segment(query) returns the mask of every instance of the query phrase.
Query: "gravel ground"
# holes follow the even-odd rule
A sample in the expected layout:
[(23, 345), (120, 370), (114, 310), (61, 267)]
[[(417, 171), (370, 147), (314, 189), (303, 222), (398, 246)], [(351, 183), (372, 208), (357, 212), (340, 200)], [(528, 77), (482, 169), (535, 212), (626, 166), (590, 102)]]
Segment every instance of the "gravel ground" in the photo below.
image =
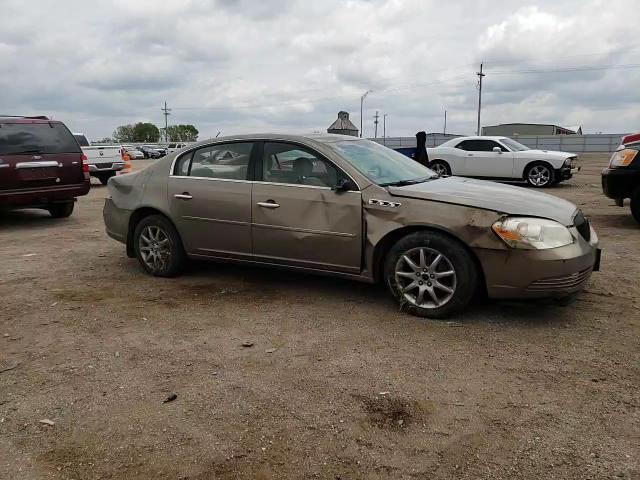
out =
[[(142, 273), (135, 260), (126, 258), (123, 246), (105, 236), (100, 212), (107, 189), (96, 184), (88, 196), (80, 199), (71, 218), (57, 221), (36, 210), (0, 215), (0, 479), (294, 479), (639, 478), (640, 424), (639, 419), (640, 233), (627, 208), (618, 208), (601, 194), (599, 173), (606, 163), (606, 156), (583, 156), (583, 171), (576, 178), (549, 192), (576, 202), (591, 218), (604, 248), (603, 266), (573, 304), (490, 302), (475, 305), (453, 322), (426, 321), (401, 313), (380, 287), (327, 278), (227, 265), (197, 264), (178, 279), (156, 279)], [(177, 399), (163, 403), (174, 392)]]

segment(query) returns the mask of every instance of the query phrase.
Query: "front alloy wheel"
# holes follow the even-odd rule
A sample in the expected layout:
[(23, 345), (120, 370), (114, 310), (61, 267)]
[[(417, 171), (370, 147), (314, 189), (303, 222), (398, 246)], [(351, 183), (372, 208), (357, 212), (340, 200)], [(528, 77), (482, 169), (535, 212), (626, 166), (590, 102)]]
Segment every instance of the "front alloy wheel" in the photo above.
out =
[(455, 292), (457, 284), (457, 277), (451, 261), (444, 255), (428, 247), (419, 247), (410, 250), (403, 254), (396, 263), (395, 272), (396, 283), (406, 301), (420, 308), (431, 309), (443, 306), (450, 301)]
[(527, 179), (528, 183), (534, 187), (539, 188), (550, 186), (553, 182), (554, 175), (552, 170), (549, 166), (542, 164), (535, 164), (528, 169), (527, 175)]
[(479, 282), (479, 274), (470, 250), (461, 242), (442, 232), (426, 230), (410, 234), (400, 239), (388, 252), (384, 264), (384, 280), (390, 292), (400, 304), (401, 308), (414, 315), (433, 318), (445, 318), (464, 309), (472, 299), (477, 290)]

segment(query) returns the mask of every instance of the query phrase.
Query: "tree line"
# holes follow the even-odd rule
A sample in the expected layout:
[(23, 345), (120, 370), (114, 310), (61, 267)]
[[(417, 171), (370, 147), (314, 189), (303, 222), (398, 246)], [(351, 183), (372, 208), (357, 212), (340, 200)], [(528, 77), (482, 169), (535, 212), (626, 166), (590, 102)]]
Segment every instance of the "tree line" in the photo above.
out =
[(118, 143), (156, 143), (162, 139), (166, 139), (172, 142), (192, 142), (197, 140), (199, 132), (195, 126), (190, 124), (170, 125), (165, 129), (148, 122), (140, 122), (133, 124), (123, 125), (116, 128), (112, 135), (112, 139), (106, 138), (100, 141), (107, 143), (112, 141)]

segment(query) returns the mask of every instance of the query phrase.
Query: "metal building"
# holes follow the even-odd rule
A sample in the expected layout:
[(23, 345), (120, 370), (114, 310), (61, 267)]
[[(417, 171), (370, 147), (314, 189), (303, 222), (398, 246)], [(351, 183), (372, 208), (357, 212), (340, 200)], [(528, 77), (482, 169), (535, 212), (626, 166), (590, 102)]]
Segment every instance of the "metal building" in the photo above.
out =
[(340, 111), (336, 120), (332, 125), (327, 128), (327, 133), (334, 134), (338, 134), (354, 136), (358, 137), (358, 129), (349, 119), (349, 113), (344, 111)]
[(547, 124), (517, 123), (509, 123), (490, 126), (486, 126), (482, 128), (482, 134), (489, 136), (506, 136), (529, 135), (582, 135), (582, 130), (581, 126), (565, 128), (557, 125)]

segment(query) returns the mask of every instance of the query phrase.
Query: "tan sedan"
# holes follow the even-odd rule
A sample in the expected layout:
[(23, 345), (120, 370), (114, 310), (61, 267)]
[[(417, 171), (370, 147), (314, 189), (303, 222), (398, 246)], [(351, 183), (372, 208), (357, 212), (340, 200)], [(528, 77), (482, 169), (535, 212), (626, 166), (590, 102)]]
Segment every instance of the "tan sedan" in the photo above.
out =
[(566, 297), (580, 290), (599, 266), (598, 237), (580, 211), (568, 201), (520, 187), (454, 177), (442, 177), (405, 156), (367, 140), (335, 135), (300, 136), (282, 135), (257, 135), (222, 138), (201, 142), (160, 160), (140, 172), (111, 179), (103, 213), (108, 235), (126, 245), (129, 257), (137, 257), (145, 271), (157, 276), (175, 276), (188, 258), (261, 264), (344, 277), (367, 282), (384, 282), (393, 296), (409, 313), (441, 319), (465, 308), (479, 290), (492, 298)]

